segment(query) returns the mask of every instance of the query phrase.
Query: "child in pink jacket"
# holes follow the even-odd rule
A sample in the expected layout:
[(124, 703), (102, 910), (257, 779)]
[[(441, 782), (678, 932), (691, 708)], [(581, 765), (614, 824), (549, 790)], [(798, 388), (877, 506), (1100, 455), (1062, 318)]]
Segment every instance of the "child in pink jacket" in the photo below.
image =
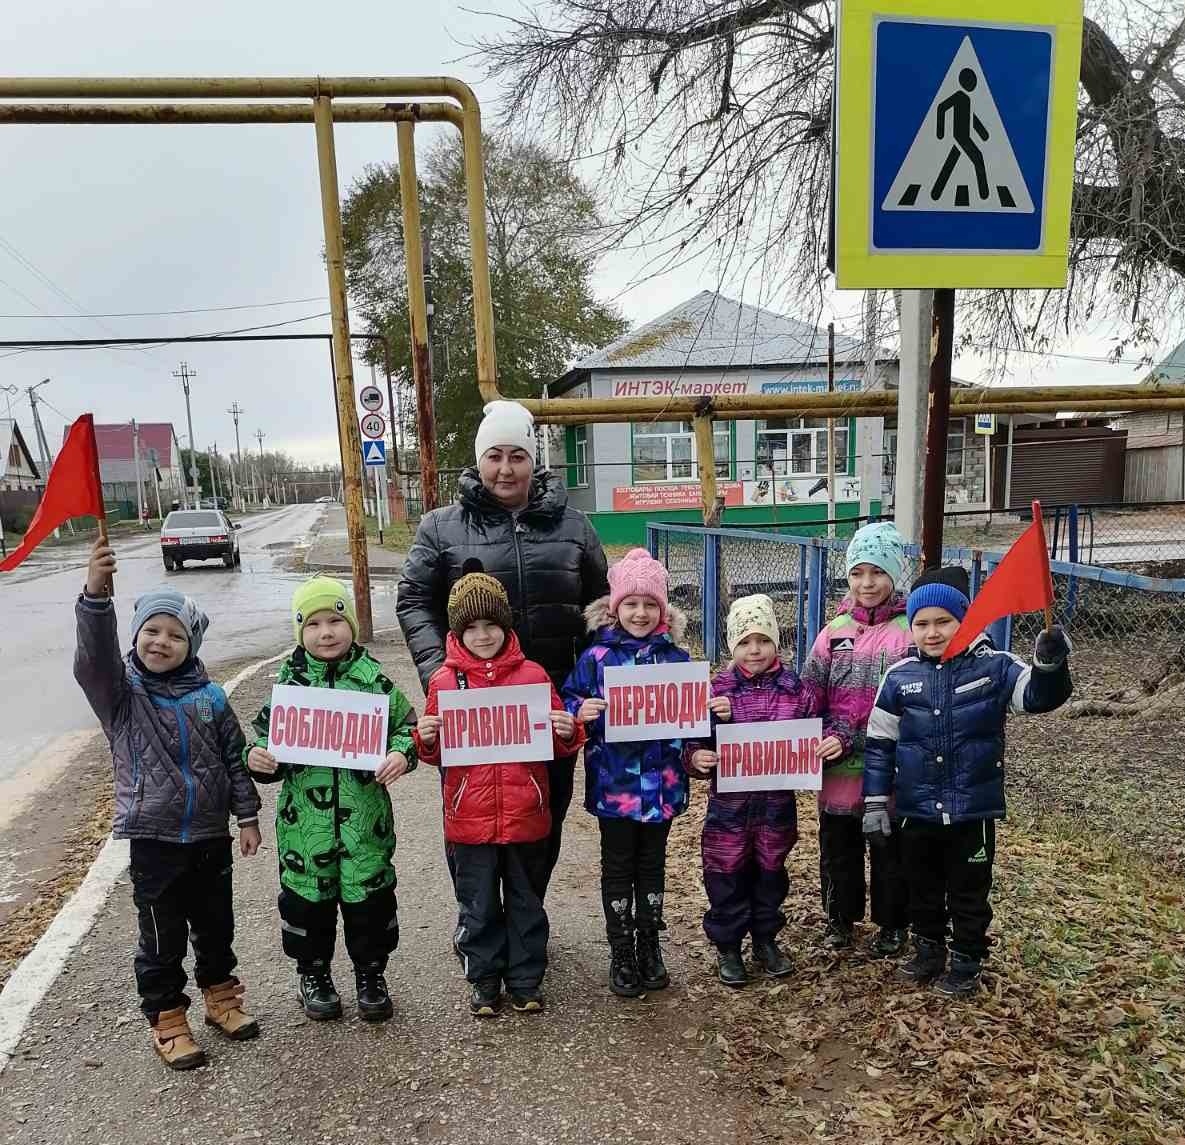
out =
[[(822, 899), (828, 922), (823, 945), (833, 951), (852, 945), (854, 924), (864, 918), (866, 894), (862, 783), (865, 730), (879, 685), (887, 669), (905, 656), (912, 641), (906, 619), (905, 597), (895, 590), (905, 567), (904, 539), (890, 522), (866, 525), (855, 533), (845, 554), (849, 588), (836, 617), (819, 634), (801, 674), (804, 682), (818, 684), (825, 691), (823, 757), (825, 770), (819, 800), (820, 869)], [(907, 890), (900, 863), (899, 833), (895, 832), (885, 847), (869, 848), (872, 922), (881, 929), (872, 949), (878, 957), (893, 957), (905, 950), (908, 922)]]

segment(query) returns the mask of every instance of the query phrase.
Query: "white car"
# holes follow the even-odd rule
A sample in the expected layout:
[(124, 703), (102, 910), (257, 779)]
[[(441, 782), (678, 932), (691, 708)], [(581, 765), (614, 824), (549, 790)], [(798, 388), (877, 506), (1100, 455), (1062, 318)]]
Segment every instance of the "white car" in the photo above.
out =
[(175, 510), (165, 519), (161, 533), (161, 549), (164, 566), (167, 571), (183, 568), (185, 560), (204, 560), (220, 558), (227, 569), (240, 566), (239, 540), (236, 534), (241, 526), (231, 522), (221, 510), (209, 509)]

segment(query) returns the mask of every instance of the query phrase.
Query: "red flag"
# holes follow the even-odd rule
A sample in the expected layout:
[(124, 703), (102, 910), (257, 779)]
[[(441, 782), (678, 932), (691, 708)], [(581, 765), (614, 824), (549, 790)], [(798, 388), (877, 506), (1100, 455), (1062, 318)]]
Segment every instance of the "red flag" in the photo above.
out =
[(1033, 523), (1012, 546), (977, 594), (955, 635), (943, 654), (943, 661), (950, 660), (968, 648), (975, 638), (996, 620), (1009, 615), (1046, 609), (1053, 603), (1054, 593), (1040, 503), (1033, 502)]
[(21, 564), (37, 545), (62, 524), (73, 517), (94, 516), (102, 520), (105, 516), (92, 414), (83, 414), (71, 425), (63, 446), (48, 475), (44, 493), (21, 544), (0, 565), (0, 571), (9, 571)]

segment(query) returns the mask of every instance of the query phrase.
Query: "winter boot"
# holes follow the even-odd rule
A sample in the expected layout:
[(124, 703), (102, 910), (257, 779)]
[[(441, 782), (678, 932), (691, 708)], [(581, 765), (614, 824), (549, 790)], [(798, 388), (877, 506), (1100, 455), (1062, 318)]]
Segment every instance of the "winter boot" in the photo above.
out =
[(724, 985), (734, 988), (744, 987), (748, 981), (748, 975), (741, 954), (740, 945), (722, 945), (718, 948), (718, 978)]
[(514, 989), (510, 990), (510, 998), (513, 1009), (519, 1013), (541, 1013), (544, 1008), (544, 998), (538, 986)]
[(219, 985), (203, 989), (206, 1024), (216, 1027), (227, 1037), (233, 1040), (249, 1040), (259, 1035), (259, 1027), (257, 1021), (244, 1011), (243, 1005), (244, 985), (232, 978)]
[(915, 936), (914, 942), (915, 952), (911, 959), (898, 967), (897, 974), (902, 980), (919, 985), (926, 985), (944, 973), (946, 962), (946, 949), (944, 944)]
[(306, 970), (300, 971), (299, 986), (299, 997), (306, 1016), (312, 1020), (328, 1020), (337, 1019), (342, 1016), (341, 1000), (333, 982), (328, 966), (323, 963), (314, 963)]
[(378, 965), (355, 966), (355, 971), (358, 1011), (361, 1019), (368, 1022), (380, 1022), (388, 1020), (393, 1016), (393, 1004), (389, 995), (382, 968)]
[(181, 1071), (199, 1067), (207, 1063), (207, 1056), (194, 1040), (187, 1020), (185, 1007), (179, 1007), (159, 1014), (155, 1023), (151, 1027), (154, 1050), (169, 1069)]
[(956, 951), (952, 951), (949, 970), (935, 984), (936, 991), (952, 998), (966, 998), (975, 994), (979, 989), (982, 965), (980, 961), (963, 955)]
[(752, 944), (754, 961), (762, 970), (766, 977), (777, 978), (788, 976), (793, 971), (793, 966), (790, 960), (779, 947), (773, 938), (763, 939), (754, 939)]
[(610, 942), (611, 959), (609, 973), (609, 983), (612, 993), (622, 997), (636, 997), (644, 992), (637, 962), (633, 936), (615, 937)]
[(501, 984), (499, 979), (495, 977), (481, 979), (471, 985), (470, 1000), (469, 1005), (471, 1014), (475, 1017), (490, 1018), (497, 1016), (501, 1007)]
[(658, 929), (639, 927), (636, 937), (636, 966), (643, 990), (654, 990), (666, 988), (671, 981), (663, 960), (660, 944)]
[(903, 953), (908, 943), (908, 930), (903, 928), (881, 927), (879, 933), (872, 946), (872, 956), (878, 958), (892, 958), (897, 957)]
[(851, 947), (853, 943), (853, 928), (852, 923), (833, 921), (827, 925), (822, 942), (824, 949), (833, 952), (837, 952)]

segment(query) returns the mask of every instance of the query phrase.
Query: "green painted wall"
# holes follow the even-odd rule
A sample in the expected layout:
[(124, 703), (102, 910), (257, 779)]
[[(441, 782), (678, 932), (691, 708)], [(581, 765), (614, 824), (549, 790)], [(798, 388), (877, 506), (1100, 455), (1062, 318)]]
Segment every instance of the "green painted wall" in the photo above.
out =
[[(652, 521), (694, 525), (702, 523), (702, 512), (697, 509), (625, 512), (595, 512), (588, 515), (604, 545), (645, 545), (646, 525)], [(801, 522), (821, 520), (826, 514), (826, 503), (806, 506), (760, 506), (724, 508), (723, 524), (741, 528), (751, 525), (784, 525), (787, 531), (800, 532), (807, 535), (824, 533), (825, 527), (820, 525), (804, 527)], [(849, 520), (859, 516), (859, 504), (853, 502), (836, 505), (837, 519)], [(872, 512), (877, 515), (881, 510), (880, 502), (872, 502)]]

